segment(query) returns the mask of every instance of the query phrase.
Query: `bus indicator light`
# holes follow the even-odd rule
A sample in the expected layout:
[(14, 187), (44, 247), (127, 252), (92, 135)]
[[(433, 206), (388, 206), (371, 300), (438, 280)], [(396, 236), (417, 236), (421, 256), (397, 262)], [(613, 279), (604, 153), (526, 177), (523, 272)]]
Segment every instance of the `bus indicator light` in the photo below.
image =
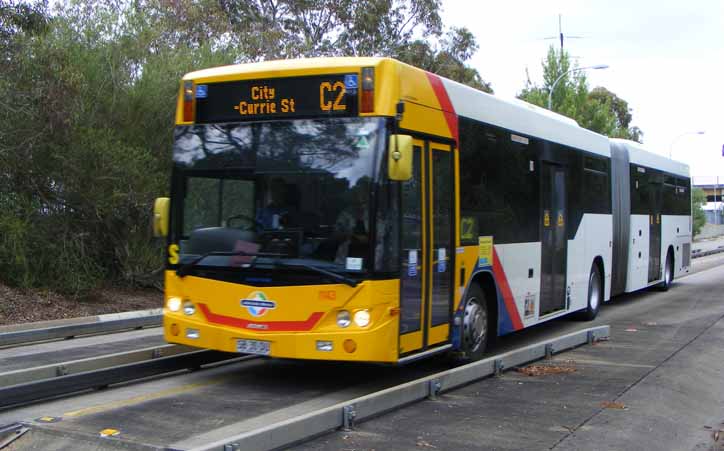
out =
[(356, 349), (357, 346), (355, 341), (351, 339), (346, 339), (343, 344), (344, 350), (348, 353), (353, 353), (357, 350)]
[(362, 87), (360, 109), (360, 113), (372, 113), (374, 110), (374, 67), (366, 67), (362, 69)]
[(194, 116), (194, 83), (191, 81), (185, 81), (183, 87), (184, 85), (183, 94), (183, 122), (193, 122)]

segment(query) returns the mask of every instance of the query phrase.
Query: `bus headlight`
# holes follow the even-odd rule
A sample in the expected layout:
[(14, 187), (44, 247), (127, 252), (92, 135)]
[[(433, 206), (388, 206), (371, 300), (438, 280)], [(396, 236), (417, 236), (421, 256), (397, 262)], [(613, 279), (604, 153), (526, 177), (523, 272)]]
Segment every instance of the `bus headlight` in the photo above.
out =
[(195, 307), (193, 303), (187, 300), (184, 304), (184, 309), (183, 307), (184, 313), (185, 315), (190, 316), (194, 314), (195, 312)]
[(182, 303), (181, 299), (177, 297), (172, 297), (167, 300), (167, 307), (170, 311), (175, 312), (179, 311), (181, 307)]
[(338, 312), (336, 321), (338, 326), (342, 328), (345, 328), (349, 326), (351, 322), (351, 316), (349, 311), (343, 310)]
[(366, 327), (370, 322), (370, 314), (368, 310), (360, 310), (354, 313), (354, 321), (357, 326), (362, 327)]

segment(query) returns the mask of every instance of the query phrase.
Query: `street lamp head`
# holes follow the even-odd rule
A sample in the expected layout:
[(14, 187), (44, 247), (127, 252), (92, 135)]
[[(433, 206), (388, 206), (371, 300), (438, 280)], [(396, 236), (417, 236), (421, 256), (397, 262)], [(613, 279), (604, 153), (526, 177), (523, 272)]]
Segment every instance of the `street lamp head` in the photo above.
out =
[(701, 135), (703, 135), (707, 132), (703, 131), (697, 131), (696, 134)]
[(601, 69), (605, 69), (609, 68), (609, 65), (603, 64), (599, 65), (596, 65), (592, 66), (592, 69), (597, 69), (595, 70)]

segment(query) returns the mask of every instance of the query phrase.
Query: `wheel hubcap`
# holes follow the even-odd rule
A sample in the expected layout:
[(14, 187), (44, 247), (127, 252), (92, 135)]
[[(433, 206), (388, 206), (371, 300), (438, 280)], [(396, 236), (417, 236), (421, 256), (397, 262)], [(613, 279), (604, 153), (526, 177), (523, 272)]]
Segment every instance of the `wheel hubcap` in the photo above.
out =
[(595, 270), (591, 275), (589, 281), (589, 305), (592, 310), (597, 310), (600, 300), (600, 285), (598, 279), (598, 274)]
[(478, 350), (482, 344), (487, 333), (487, 312), (481, 306), (476, 298), (472, 298), (468, 302), (465, 309), (465, 315), (463, 324), (464, 330), (464, 341), (468, 350), (473, 353)]

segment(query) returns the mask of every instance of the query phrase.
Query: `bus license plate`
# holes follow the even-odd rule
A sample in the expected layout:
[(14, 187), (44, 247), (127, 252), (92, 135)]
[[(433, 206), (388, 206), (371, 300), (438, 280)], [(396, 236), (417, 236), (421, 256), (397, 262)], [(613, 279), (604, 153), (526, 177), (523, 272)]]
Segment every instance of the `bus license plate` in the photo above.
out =
[(270, 342), (257, 340), (237, 339), (237, 352), (247, 354), (266, 355), (270, 355)]

